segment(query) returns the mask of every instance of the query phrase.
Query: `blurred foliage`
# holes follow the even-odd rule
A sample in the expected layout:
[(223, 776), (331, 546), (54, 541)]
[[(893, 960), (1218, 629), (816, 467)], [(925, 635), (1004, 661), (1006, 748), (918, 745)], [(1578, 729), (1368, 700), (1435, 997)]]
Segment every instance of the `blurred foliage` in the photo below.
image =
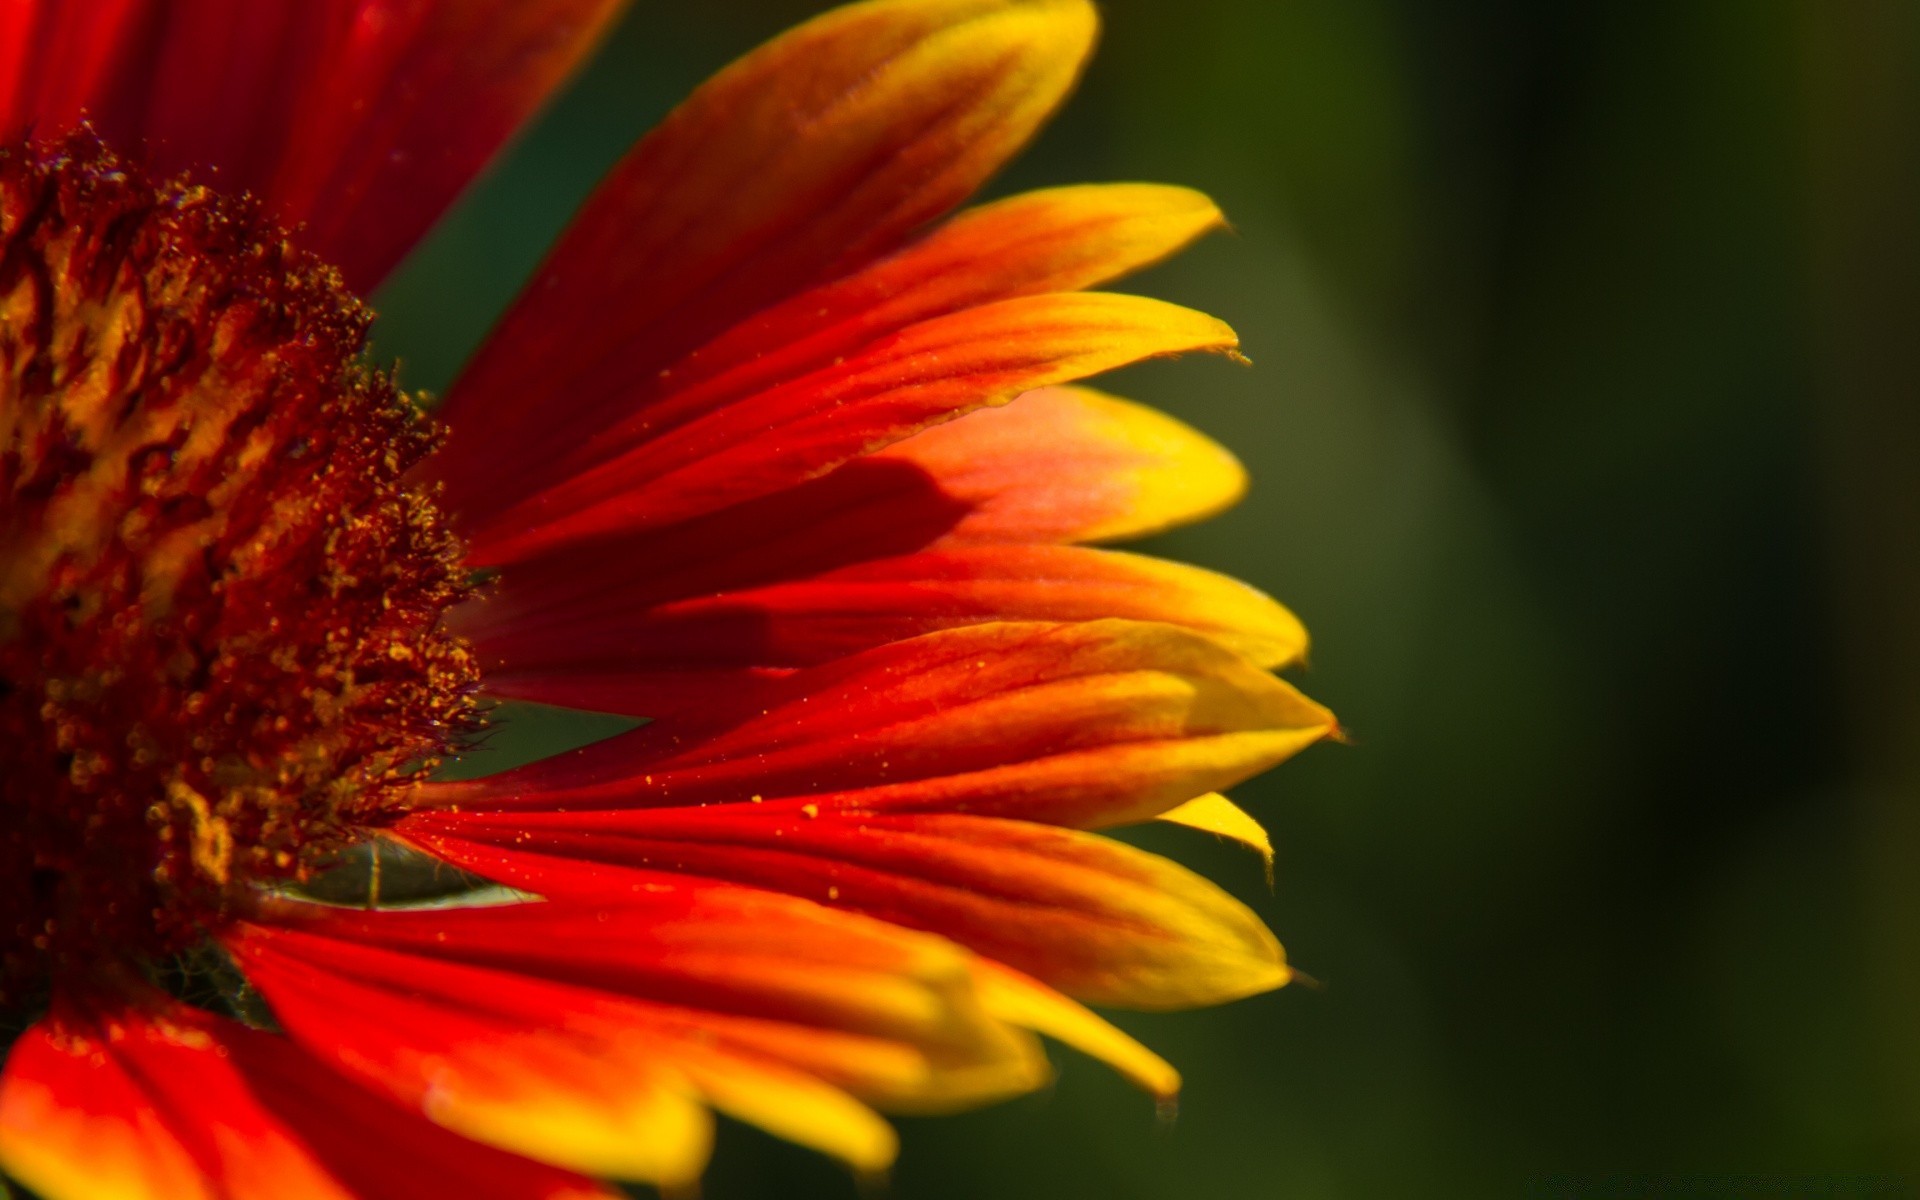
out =
[[(1323, 989), (1296, 988), (1211, 1012), (1121, 1019), (1186, 1071), (1184, 1108), (1171, 1126), (1103, 1069), (1062, 1051), (1051, 1092), (960, 1119), (909, 1122), (891, 1194), (905, 1200), (963, 1197), (1267, 1198), (1562, 1194), (1540, 1181), (1563, 1174), (1895, 1172), (1920, 1185), (1920, 393), (1920, 245), (1920, 7), (1895, 0), (1533, 3), (1529, 0), (1107, 0), (1103, 51), (1068, 111), (997, 187), (1141, 177), (1199, 185), (1219, 198), (1238, 227), (1130, 286), (1218, 312), (1242, 330), (1254, 370), (1203, 360), (1139, 368), (1112, 384), (1213, 432), (1252, 468), (1256, 490), (1234, 513), (1151, 548), (1234, 572), (1296, 605), (1318, 637), (1307, 688), (1344, 715), (1358, 746), (1321, 748), (1237, 793), (1272, 828), (1281, 859), (1274, 893), (1246, 854), (1173, 829), (1140, 839), (1208, 872), (1259, 909)], [(441, 388), (599, 174), (680, 95), (735, 53), (823, 6), (804, 0), (640, 6), (591, 70), (382, 296), (382, 345), (415, 385)], [(710, 1199), (856, 1195), (835, 1165), (729, 1125), (704, 1193)]]

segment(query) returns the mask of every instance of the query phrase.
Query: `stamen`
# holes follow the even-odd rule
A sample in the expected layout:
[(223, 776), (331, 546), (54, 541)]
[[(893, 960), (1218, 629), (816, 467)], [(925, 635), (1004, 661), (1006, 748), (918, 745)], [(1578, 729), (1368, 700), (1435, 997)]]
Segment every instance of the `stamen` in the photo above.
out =
[(476, 725), (474, 661), (441, 617), (470, 591), (458, 543), (410, 471), (435, 447), (434, 434), (388, 375), (360, 366), (369, 315), (328, 267), (295, 250), (251, 205), (182, 181), (154, 181), (83, 133), (54, 144), (0, 148), (0, 795), (0, 1007), (35, 990), (49, 973), (164, 959), (195, 944), (266, 885), (300, 878), (403, 811), (413, 784)]

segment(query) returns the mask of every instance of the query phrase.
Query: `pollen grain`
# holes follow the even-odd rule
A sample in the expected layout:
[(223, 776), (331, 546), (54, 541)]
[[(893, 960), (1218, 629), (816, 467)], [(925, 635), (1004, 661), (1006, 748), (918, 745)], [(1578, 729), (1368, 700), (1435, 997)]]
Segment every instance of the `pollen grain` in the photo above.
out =
[(469, 591), (457, 541), (410, 472), (434, 448), (434, 433), (388, 375), (361, 364), (369, 315), (327, 267), (298, 251), (250, 204), (183, 181), (154, 181), (83, 132), (56, 143), (0, 148), (0, 807), (0, 1009), (67, 971), (118, 971), (183, 950), (237, 910), (264, 883), (292, 879), (404, 809), (412, 783), (475, 724), (474, 660), (442, 618)]

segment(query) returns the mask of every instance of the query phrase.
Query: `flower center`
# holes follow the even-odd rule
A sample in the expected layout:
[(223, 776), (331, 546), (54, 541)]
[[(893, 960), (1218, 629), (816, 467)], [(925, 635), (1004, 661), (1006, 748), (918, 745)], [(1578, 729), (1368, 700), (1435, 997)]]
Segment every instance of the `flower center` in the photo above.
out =
[(303, 878), (322, 860), (402, 811), (409, 787), (475, 724), (475, 665), (441, 618), (468, 590), (457, 541), (409, 470), (433, 449), (433, 433), (388, 376), (359, 366), (369, 316), (328, 268), (294, 249), (252, 206), (182, 182), (156, 183), (82, 133), (55, 144), (0, 147), (0, 904), (0, 1009), (22, 1001), (54, 975), (152, 964), (193, 944), (265, 882)]

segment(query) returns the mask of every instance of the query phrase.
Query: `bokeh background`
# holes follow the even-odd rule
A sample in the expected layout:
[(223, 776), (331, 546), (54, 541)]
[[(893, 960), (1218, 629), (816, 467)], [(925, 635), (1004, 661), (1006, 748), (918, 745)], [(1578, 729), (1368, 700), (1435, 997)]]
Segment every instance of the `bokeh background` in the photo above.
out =
[[(1220, 200), (1238, 227), (1129, 285), (1224, 315), (1241, 330), (1254, 369), (1199, 359), (1136, 370), (1109, 385), (1177, 413), (1238, 451), (1257, 483), (1239, 510), (1151, 548), (1237, 573), (1294, 605), (1318, 639), (1305, 687), (1343, 714), (1357, 745), (1319, 748), (1235, 794), (1271, 828), (1280, 856), (1273, 891), (1248, 853), (1178, 829), (1139, 839), (1205, 870), (1257, 908), (1322, 985), (1196, 1014), (1121, 1018), (1187, 1073), (1182, 1111), (1172, 1124), (1106, 1070), (1064, 1051), (1047, 1093), (963, 1118), (907, 1122), (895, 1198), (1920, 1195), (1920, 250), (1920, 6), (1901, 0), (1565, 0), (1108, 0), (1103, 51), (1067, 112), (995, 190), (1084, 180), (1151, 179), (1198, 185)], [(825, 5), (814, 0), (641, 4), (598, 61), (380, 298), (381, 344), (415, 387), (442, 388), (597, 176), (680, 95), (736, 53)], [(730, 1125), (703, 1193), (710, 1199), (857, 1196), (839, 1167)], [(525, 711), (516, 724), (521, 751), (598, 732)]]

